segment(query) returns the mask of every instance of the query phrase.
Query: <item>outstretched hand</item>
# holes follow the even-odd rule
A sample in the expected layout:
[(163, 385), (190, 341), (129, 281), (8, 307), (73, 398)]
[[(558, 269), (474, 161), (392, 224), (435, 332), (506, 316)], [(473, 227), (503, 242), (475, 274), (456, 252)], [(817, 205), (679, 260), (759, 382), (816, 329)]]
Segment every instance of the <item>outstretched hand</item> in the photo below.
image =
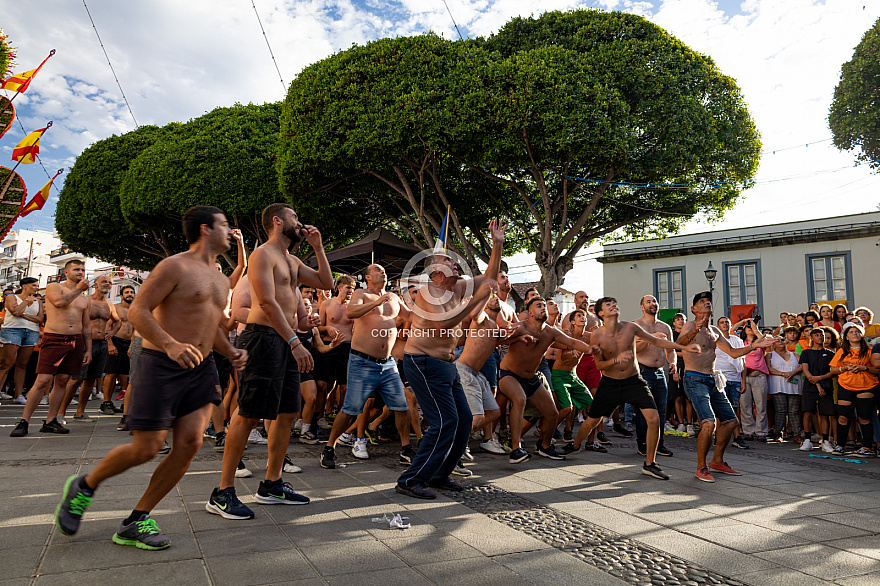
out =
[(505, 230), (506, 232), (506, 226), (502, 224), (500, 220), (496, 219), (492, 219), (489, 224), (489, 228), (492, 239), (494, 244), (502, 244), (504, 240)]

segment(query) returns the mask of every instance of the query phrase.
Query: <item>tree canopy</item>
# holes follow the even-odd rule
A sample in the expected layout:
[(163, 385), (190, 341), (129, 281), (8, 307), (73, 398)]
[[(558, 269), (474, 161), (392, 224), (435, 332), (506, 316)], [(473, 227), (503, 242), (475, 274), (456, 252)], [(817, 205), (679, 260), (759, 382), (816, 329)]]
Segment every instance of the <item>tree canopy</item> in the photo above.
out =
[(840, 150), (852, 150), (858, 148), (857, 160), (869, 161), (873, 169), (880, 168), (880, 18), (872, 28), (867, 31), (855, 49), (852, 59), (842, 65), (840, 80), (835, 89), (828, 120), (832, 132), (834, 145)]

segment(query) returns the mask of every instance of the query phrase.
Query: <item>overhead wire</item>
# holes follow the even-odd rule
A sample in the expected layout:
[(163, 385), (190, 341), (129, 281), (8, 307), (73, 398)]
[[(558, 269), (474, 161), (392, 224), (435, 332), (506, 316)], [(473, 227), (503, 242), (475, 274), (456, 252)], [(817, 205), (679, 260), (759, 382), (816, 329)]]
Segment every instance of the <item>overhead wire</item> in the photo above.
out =
[(272, 49), (267, 35), (264, 28), (255, 4), (254, 0), (251, 0), (252, 6), (265, 41), (271, 57), (274, 64), (283, 88), (286, 91), (287, 87), (284, 81), (277, 62)]
[(449, 14), (453, 24), (460, 37), (460, 40), (464, 40), (461, 32), (452, 14), (446, 1), (447, 0), (442, 0)]

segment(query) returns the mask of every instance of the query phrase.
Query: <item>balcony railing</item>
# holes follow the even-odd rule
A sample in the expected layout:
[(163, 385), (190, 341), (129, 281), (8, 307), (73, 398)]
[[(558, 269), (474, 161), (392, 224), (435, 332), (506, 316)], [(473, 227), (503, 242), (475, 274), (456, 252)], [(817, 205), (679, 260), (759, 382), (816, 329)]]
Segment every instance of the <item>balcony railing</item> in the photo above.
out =
[(50, 259), (62, 256), (73, 252), (69, 247), (65, 246), (54, 250), (50, 252)]

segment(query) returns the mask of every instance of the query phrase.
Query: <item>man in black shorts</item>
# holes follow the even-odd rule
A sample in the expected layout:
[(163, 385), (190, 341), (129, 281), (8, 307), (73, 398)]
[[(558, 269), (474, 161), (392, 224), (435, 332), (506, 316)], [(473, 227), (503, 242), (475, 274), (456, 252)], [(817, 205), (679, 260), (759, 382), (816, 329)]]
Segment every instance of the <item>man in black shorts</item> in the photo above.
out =
[[(259, 504), (307, 504), (310, 499), (295, 492), (290, 484), (282, 480), (283, 465), (296, 412), (300, 411), (300, 371), (311, 371), (314, 365), (312, 356), (295, 333), (299, 303), (296, 288), (300, 280), (311, 287), (329, 288), (332, 277), (319, 232), (315, 227), (302, 225), (292, 207), (287, 204), (277, 203), (265, 207), (262, 216), (262, 224), (269, 240), (255, 250), (250, 258), (248, 275), (252, 301), (245, 328), (239, 336), (238, 343), (252, 358), (239, 376), (239, 410), (232, 418), (227, 432), (220, 483), (213, 491), (206, 506), (208, 512), (230, 519), (251, 519), (255, 514), (237, 498), (234, 486), (235, 474), (250, 434), (261, 418), (274, 421), (270, 428), (268, 462), (265, 480), (261, 482), (254, 498)], [(287, 252), (292, 244), (300, 242), (304, 237), (317, 254), (319, 271), (309, 268), (297, 257)]]
[(133, 327), (128, 319), (128, 312), (135, 297), (135, 288), (131, 285), (125, 285), (120, 289), (121, 301), (114, 306), (119, 320), (112, 325), (109, 333), (110, 337), (107, 343), (108, 358), (104, 368), (105, 372), (103, 390), (104, 400), (100, 408), (101, 413), (111, 414), (123, 412), (112, 403), (112, 395), (117, 380), (123, 392), (128, 385), (130, 367), (129, 352), (133, 331)]
[(210, 417), (212, 405), (219, 401), (216, 370), (211, 351), (213, 346), (228, 356), (237, 368), (243, 367), (247, 358), (246, 351), (234, 349), (218, 332), (229, 291), (228, 280), (213, 268), (217, 255), (229, 249), (230, 229), (222, 210), (209, 206), (198, 206), (187, 210), (183, 218), (183, 230), (190, 250), (160, 261), (144, 284), (129, 313), (129, 319), (143, 338), (143, 349), (132, 385), (135, 391), (126, 417), (132, 433), (132, 443), (112, 449), (90, 473), (69, 478), (64, 486), (62, 500), (56, 509), (55, 522), (62, 534), (73, 535), (78, 530), (84, 510), (89, 506), (98, 486), (108, 479), (154, 458), (162, 447), (169, 429), (173, 430), (173, 448), (156, 468), (141, 499), (113, 536), (114, 543), (150, 550), (166, 549), (171, 543), (150, 517), (150, 512), (174, 487), (183, 476), (202, 444), (202, 434)]
[(610, 297), (604, 297), (596, 301), (595, 312), (603, 324), (591, 334), (592, 353), (597, 366), (603, 375), (586, 420), (581, 426), (574, 442), (559, 450), (564, 454), (578, 451), (583, 441), (604, 417), (610, 416), (621, 403), (628, 403), (640, 410), (647, 424), (646, 439), (646, 461), (642, 469), (643, 474), (665, 480), (670, 479), (655, 462), (655, 458), (661, 431), (661, 424), (656, 404), (647, 384), (640, 375), (636, 355), (636, 338), (658, 347), (700, 353), (700, 349), (697, 345), (683, 346), (669, 340), (656, 337), (634, 322), (620, 322), (617, 301)]
[(822, 437), (821, 450), (828, 453), (834, 452), (829, 437), (830, 418), (834, 416), (833, 377), (830, 371), (830, 362), (834, 356), (834, 352), (824, 347), (825, 333), (822, 328), (813, 328), (810, 333), (811, 347), (802, 351), (799, 362), (802, 366), (805, 379), (802, 394), (802, 403), (804, 434), (805, 439), (799, 449), (803, 451), (809, 451), (813, 449), (811, 437), (813, 414), (818, 413), (819, 426)]

